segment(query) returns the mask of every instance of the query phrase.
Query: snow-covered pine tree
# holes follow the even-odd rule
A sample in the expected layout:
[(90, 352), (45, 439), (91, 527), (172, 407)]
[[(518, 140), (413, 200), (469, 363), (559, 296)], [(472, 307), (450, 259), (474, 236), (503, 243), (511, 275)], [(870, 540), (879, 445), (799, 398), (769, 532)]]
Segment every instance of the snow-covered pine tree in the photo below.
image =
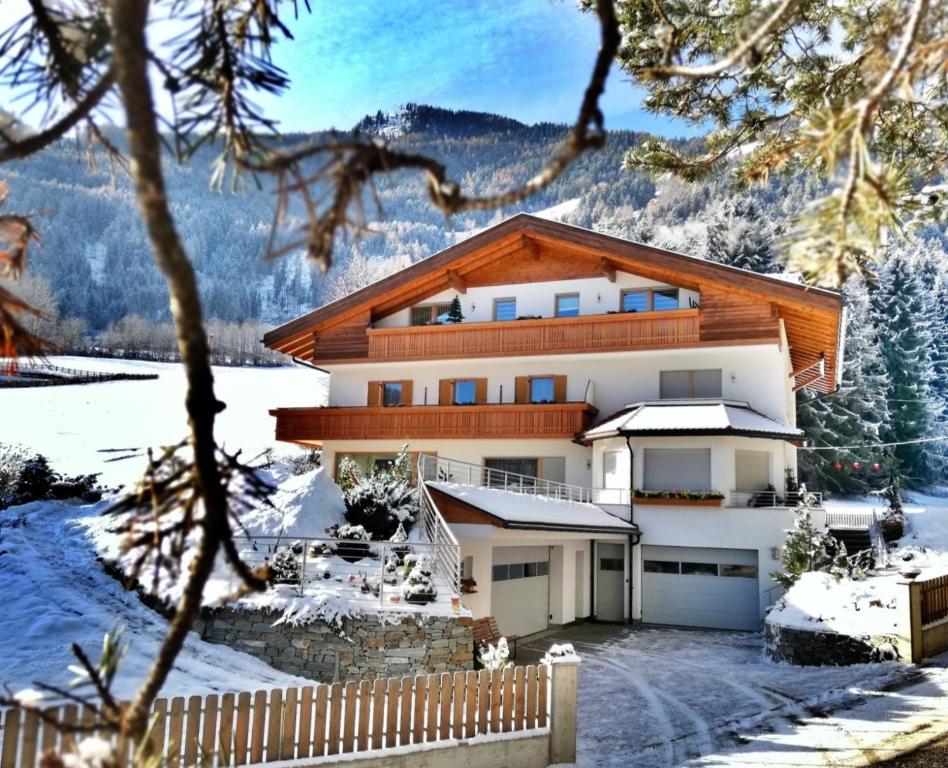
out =
[[(882, 443), (881, 435), (889, 429), (890, 416), (887, 399), (888, 377), (882, 351), (880, 332), (874, 325), (871, 301), (866, 280), (858, 274), (849, 280), (844, 289), (847, 312), (847, 322), (843, 374), (839, 393), (824, 398), (806, 388), (800, 392), (796, 422), (814, 447)], [(886, 473), (869, 468), (876, 461), (884, 465), (884, 454), (880, 448), (867, 460), (867, 452), (825, 451), (799, 451), (801, 475), (811, 488), (849, 494), (877, 490), (886, 482)], [(855, 473), (851, 467), (857, 460), (867, 469)], [(843, 465), (841, 469), (836, 469), (837, 462)]]
[(803, 573), (814, 571), (827, 572), (839, 578), (846, 574), (848, 567), (845, 547), (829, 534), (817, 528), (812, 521), (813, 496), (804, 492), (803, 501), (797, 509), (793, 528), (787, 531), (787, 540), (781, 551), (781, 563), (784, 570), (772, 572), (771, 578), (786, 588), (792, 587)]
[(774, 260), (774, 241), (780, 233), (772, 218), (765, 215), (758, 204), (749, 196), (727, 197), (715, 205), (710, 213), (708, 223), (707, 246), (708, 260), (760, 273), (772, 273), (781, 270)]
[[(942, 243), (933, 238), (923, 242), (918, 249), (918, 271), (921, 282), (926, 292), (925, 299), (926, 312), (931, 336), (930, 352), (932, 365), (932, 391), (933, 407), (932, 412), (935, 435), (948, 436), (948, 260)], [(932, 443), (928, 447), (935, 482), (948, 483), (948, 441)]]
[[(902, 442), (932, 436), (938, 403), (932, 389), (934, 374), (931, 355), (932, 339), (924, 289), (917, 271), (917, 261), (906, 244), (896, 244), (889, 247), (884, 261), (878, 273), (878, 284), (873, 303), (876, 326), (885, 338), (882, 350), (888, 376), (887, 391), (891, 416), (888, 427), (883, 433), (886, 442)], [(897, 469), (905, 485), (926, 484), (933, 480), (932, 444), (916, 443), (896, 446), (892, 449)]]

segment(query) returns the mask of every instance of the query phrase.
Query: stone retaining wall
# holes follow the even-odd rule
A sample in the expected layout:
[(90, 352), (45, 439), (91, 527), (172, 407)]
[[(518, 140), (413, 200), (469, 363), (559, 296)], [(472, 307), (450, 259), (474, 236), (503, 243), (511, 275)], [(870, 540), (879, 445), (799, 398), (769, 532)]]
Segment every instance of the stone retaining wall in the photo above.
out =
[(302, 625), (274, 624), (282, 615), (261, 610), (250, 611), (225, 608), (205, 611), (196, 627), (206, 641), (228, 645), (257, 657), (279, 670), (324, 682), (473, 669), (473, 620), (465, 617), (408, 616), (398, 624), (383, 624), (375, 617), (344, 620), (342, 638), (322, 621)]
[(765, 621), (765, 641), (767, 654), (773, 661), (786, 662), (800, 666), (842, 666), (883, 660), (884, 654), (878, 645), (865, 638), (854, 637), (832, 632), (823, 632), (785, 626)]

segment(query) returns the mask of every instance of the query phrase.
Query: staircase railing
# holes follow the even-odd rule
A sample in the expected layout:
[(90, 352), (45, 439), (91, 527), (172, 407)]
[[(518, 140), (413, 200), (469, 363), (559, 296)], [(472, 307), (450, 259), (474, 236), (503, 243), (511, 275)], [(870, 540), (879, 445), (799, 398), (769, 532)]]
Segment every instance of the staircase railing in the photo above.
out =
[(458, 542), (434, 501), (426, 484), (424, 461), (429, 456), (421, 455), (418, 464), (418, 489), (420, 516), (424, 534), (433, 547), (435, 571), (449, 584), (454, 594), (460, 594), (461, 567), (460, 562), (460, 546)]
[(592, 501), (593, 490), (589, 488), (493, 468), (477, 464), (431, 455), (422, 455), (419, 459), (419, 474), (422, 481), (438, 481), (485, 487), (519, 493), (587, 503)]

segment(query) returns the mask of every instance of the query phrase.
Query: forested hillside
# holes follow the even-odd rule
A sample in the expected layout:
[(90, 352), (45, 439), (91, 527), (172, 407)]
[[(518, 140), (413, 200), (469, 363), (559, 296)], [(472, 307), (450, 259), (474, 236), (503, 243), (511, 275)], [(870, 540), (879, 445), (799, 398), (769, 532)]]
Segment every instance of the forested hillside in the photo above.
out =
[[(516, 211), (460, 215), (449, 223), (430, 205), (418, 176), (403, 173), (382, 181), (376, 191), (384, 216), (360, 242), (340, 242), (332, 271), (326, 277), (313, 273), (299, 254), (271, 261), (262, 258), (269, 235), (274, 197), (266, 187), (233, 194), (209, 189), (211, 148), (187, 166), (166, 164), (173, 211), (200, 276), (207, 316), (217, 321), (212, 346), (227, 346), (227, 362), (262, 361), (250, 351), (265, 324), (275, 324), (360, 287), (400, 267), (431, 254)], [(167, 297), (148, 250), (127, 177), (103, 161), (91, 167), (69, 142), (57, 147), (7, 168), (10, 196), (17, 210), (45, 211), (38, 221), (44, 243), (32, 256), (30, 294), (54, 319), (61, 344), (72, 347), (83, 335), (111, 349), (148, 347), (158, 357), (174, 354), (168, 328)], [(932, 228), (911, 242), (895, 242), (877, 275), (855, 279), (847, 287), (850, 320), (846, 346), (847, 365), (841, 393), (816, 401), (808, 391), (801, 392), (800, 420), (814, 446), (880, 444), (944, 436), (948, 421), (948, 266), (945, 230)], [(622, 156), (642, 135), (615, 131), (602, 151), (585, 154), (562, 178), (521, 207), (536, 212), (558, 206), (554, 215), (571, 223), (757, 271), (783, 272), (777, 253), (790, 221), (819, 192), (801, 176), (775, 178), (765, 187), (738, 193), (725, 173), (699, 184), (652, 179), (622, 170)], [(502, 116), (408, 105), (396, 113), (368, 116), (355, 128), (438, 158), (466, 187), (486, 195), (532, 176), (566, 132), (564, 125), (526, 125)], [(946, 443), (928, 442), (883, 449), (804, 452), (806, 474), (824, 488), (851, 492), (883, 487), (895, 466), (913, 484), (946, 480)], [(314, 137), (292, 136), (290, 142)]]

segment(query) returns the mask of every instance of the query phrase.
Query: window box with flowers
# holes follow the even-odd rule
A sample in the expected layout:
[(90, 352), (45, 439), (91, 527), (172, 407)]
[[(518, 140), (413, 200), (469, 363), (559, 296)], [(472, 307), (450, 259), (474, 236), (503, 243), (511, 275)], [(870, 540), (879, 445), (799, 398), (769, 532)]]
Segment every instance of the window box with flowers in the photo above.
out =
[(716, 491), (668, 490), (656, 490), (636, 489), (633, 494), (634, 502), (639, 505), (672, 506), (721, 507), (724, 502), (724, 494)]

